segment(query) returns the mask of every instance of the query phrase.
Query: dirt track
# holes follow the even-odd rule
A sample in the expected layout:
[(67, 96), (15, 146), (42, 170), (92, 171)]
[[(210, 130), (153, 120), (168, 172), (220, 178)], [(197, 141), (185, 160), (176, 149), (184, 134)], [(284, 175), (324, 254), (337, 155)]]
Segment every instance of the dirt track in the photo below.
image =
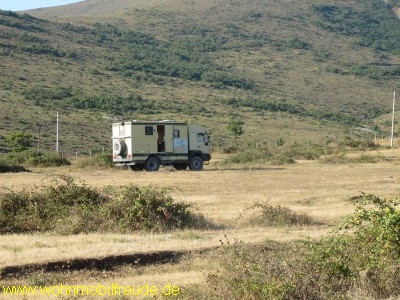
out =
[(174, 263), (180, 260), (183, 255), (189, 253), (181, 251), (159, 251), (161, 252), (147, 253), (140, 253), (120, 255), (97, 258), (77, 258), (69, 260), (48, 262), (4, 267), (5, 268), (0, 268), (0, 278), (3, 279), (13, 277), (13, 278), (29, 274), (30, 273), (41, 271), (42, 272), (60, 272), (86, 270), (96, 270), (103, 271), (114, 270), (119, 267), (124, 265), (137, 266), (144, 266), (152, 264)]

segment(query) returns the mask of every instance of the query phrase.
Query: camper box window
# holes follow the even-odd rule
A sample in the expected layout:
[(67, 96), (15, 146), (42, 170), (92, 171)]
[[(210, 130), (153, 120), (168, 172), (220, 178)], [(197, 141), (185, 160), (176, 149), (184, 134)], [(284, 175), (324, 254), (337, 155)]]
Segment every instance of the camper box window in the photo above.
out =
[(153, 126), (145, 126), (145, 135), (153, 135)]

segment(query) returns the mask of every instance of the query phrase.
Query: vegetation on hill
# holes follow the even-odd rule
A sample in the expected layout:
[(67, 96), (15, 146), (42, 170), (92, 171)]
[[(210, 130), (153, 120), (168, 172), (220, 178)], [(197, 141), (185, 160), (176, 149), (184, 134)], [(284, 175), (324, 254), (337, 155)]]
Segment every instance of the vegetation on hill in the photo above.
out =
[[(0, 71), (0, 104), (3, 108), (0, 113), (3, 124), (0, 134), (0, 146), (11, 130), (27, 130), (37, 139), (39, 128), (52, 128), (56, 110), (63, 116), (61, 147), (65, 151), (86, 153), (97, 148), (109, 148), (110, 123), (117, 118), (156, 120), (165, 118), (207, 123), (217, 146), (223, 146), (229, 140), (226, 126), (232, 111), (246, 117), (245, 141), (254, 141), (265, 126), (259, 126), (268, 120), (268, 134), (275, 140), (284, 127), (287, 134), (299, 139), (312, 133), (316, 139), (337, 138), (342, 133), (361, 134), (353, 129), (362, 125), (374, 129), (376, 133), (388, 133), (389, 127), (385, 115), (391, 112), (390, 96), (400, 75), (399, 40), (400, 22), (390, 9), (399, 4), (395, 1), (384, 2), (379, 0), (336, 2), (303, 0), (292, 6), (279, 2), (267, 6), (263, 1), (243, 1), (227, 0), (180, 3), (172, 6), (175, 0), (169, 0), (154, 6), (148, 3), (139, 8), (136, 4), (109, 14), (96, 15), (96, 5), (107, 5), (99, 2), (83, 17), (40, 17), (42, 11), (32, 11), (30, 15), (0, 10), (0, 56), (4, 63)], [(51, 150), (54, 144), (54, 132), (47, 130), (42, 137), (43, 148)], [(295, 119), (297, 123), (293, 128), (284, 125)]]

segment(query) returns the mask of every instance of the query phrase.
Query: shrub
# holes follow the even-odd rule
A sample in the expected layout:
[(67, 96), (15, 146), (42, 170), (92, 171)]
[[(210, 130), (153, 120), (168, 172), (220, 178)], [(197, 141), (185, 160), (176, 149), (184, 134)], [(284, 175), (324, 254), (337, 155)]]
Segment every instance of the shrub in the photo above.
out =
[(258, 215), (254, 216), (250, 219), (250, 224), (256, 225), (269, 226), (293, 226), (310, 225), (316, 223), (307, 215), (303, 213), (297, 213), (290, 209), (286, 207), (282, 207), (281, 205), (274, 206), (266, 202), (256, 202), (251, 206), (245, 209), (245, 211), (240, 215), (238, 219), (244, 218), (245, 215), (252, 211), (258, 212)]
[(233, 155), (223, 161), (225, 163), (232, 163), (243, 164), (257, 162), (267, 162), (272, 165), (294, 164), (296, 159), (317, 160), (322, 155), (333, 150), (316, 144), (304, 145), (296, 143), (289, 145), (285, 145), (285, 141), (281, 138), (276, 141), (275, 147), (266, 148), (268, 147), (250, 148), (241, 149), (237, 146), (229, 147), (224, 148), (224, 153), (230, 153)]
[(290, 242), (281, 244), (269, 242), (264, 245), (252, 245), (236, 244), (222, 248), (221, 266), (216, 273), (210, 274), (208, 278), (209, 289), (215, 291), (214, 299), (222, 298), (227, 299), (346, 299), (356, 295), (357, 297), (379, 299), (394, 297), (400, 295), (400, 288), (398, 284), (400, 277), (400, 219), (399, 200), (387, 200), (371, 195), (362, 195), (361, 200), (356, 201), (356, 208), (354, 214), (339, 225), (331, 235), (319, 241)]
[(398, 284), (400, 277), (400, 272), (398, 264), (400, 257), (400, 212), (397, 207), (400, 203), (398, 200), (385, 200), (372, 195), (364, 195), (361, 199), (356, 202), (356, 208), (354, 214), (342, 223), (334, 234), (328, 238), (312, 244), (306, 257), (308, 264), (314, 263), (315, 281), (323, 292), (334, 291), (343, 298), (346, 293), (357, 291), (358, 296), (378, 298), (387, 298), (399, 295), (400, 291)]
[(57, 166), (68, 165), (71, 163), (66, 159), (61, 157), (56, 153), (44, 153), (40, 151), (34, 150), (27, 150), (20, 152), (13, 152), (5, 154), (0, 157), (0, 163), (15, 165), (20, 165), (42, 167), (48, 167)]
[(82, 232), (129, 232), (138, 230), (159, 231), (181, 228), (193, 228), (210, 226), (201, 215), (193, 213), (193, 206), (187, 203), (174, 201), (168, 194), (166, 190), (156, 190), (150, 187), (140, 188), (132, 185), (116, 187), (107, 187), (103, 189), (97, 189), (82, 183), (77, 183), (69, 176), (61, 175), (50, 178), (50, 181), (32, 189), (25, 189), (20, 192), (6, 191), (0, 195), (0, 233), (42, 232), (55, 231), (64, 234), (74, 234)]
[(112, 156), (108, 154), (104, 153), (98, 153), (88, 158), (81, 159), (77, 161), (76, 166), (80, 168), (86, 168), (93, 167), (103, 169), (107, 169), (113, 167), (112, 158)]
[(322, 155), (327, 152), (331, 152), (332, 150), (321, 145), (315, 144), (305, 145), (301, 145), (296, 143), (291, 145), (286, 146), (283, 150), (285, 155), (292, 158), (296, 159), (315, 160), (319, 159), (321, 155)]
[(161, 231), (169, 229), (194, 228), (206, 226), (206, 224), (201, 216), (197, 216), (191, 212), (193, 205), (183, 202), (176, 202), (169, 196), (166, 189), (159, 190), (149, 187), (141, 188), (131, 185), (114, 188), (110, 188), (109, 192), (113, 195), (112, 200), (105, 203), (104, 208), (105, 219), (109, 220), (109, 227), (117, 226), (118, 231), (126, 232), (138, 230), (155, 231)]
[(273, 156), (270, 162), (273, 165), (280, 165), (291, 164), (295, 163), (295, 159), (288, 154), (286, 153), (280, 153), (278, 154)]
[(0, 232), (4, 233), (11, 232), (16, 233), (21, 232), (46, 231), (54, 229), (56, 223), (66, 219), (70, 215), (73, 208), (78, 208), (77, 211), (82, 213), (88, 207), (93, 206), (105, 201), (105, 197), (92, 188), (82, 185), (77, 184), (68, 176), (59, 175), (56, 177), (52, 178), (49, 184), (44, 184), (31, 190), (25, 189), (19, 193), (9, 191), (0, 195)]
[(6, 137), (7, 145), (11, 148), (13, 152), (21, 152), (26, 150), (30, 147), (32, 138), (32, 135), (28, 133), (19, 131), (15, 131), (10, 134), (10, 135)]
[(340, 144), (342, 146), (354, 148), (356, 148), (360, 147), (361, 143), (361, 141), (360, 140), (356, 140), (348, 136), (344, 136), (341, 141)]
[(266, 148), (261, 150), (255, 149), (247, 149), (240, 151), (239, 151), (235, 154), (224, 160), (224, 163), (232, 163), (243, 164), (247, 163), (265, 161), (271, 158), (272, 154)]
[(299, 243), (286, 244), (269, 241), (262, 245), (248, 245), (241, 243), (236, 244), (232, 246), (224, 246), (221, 250), (220, 267), (216, 273), (209, 274), (207, 278), (208, 289), (213, 291), (212, 295), (208, 299), (311, 299), (306, 296), (300, 297), (296, 293), (299, 288), (305, 287), (308, 285), (301, 285), (299, 273), (300, 269), (299, 261), (306, 249)]
[(233, 145), (229, 146), (227, 146), (223, 148), (223, 153), (226, 154), (231, 154), (236, 153), (240, 151), (238, 147), (239, 146)]

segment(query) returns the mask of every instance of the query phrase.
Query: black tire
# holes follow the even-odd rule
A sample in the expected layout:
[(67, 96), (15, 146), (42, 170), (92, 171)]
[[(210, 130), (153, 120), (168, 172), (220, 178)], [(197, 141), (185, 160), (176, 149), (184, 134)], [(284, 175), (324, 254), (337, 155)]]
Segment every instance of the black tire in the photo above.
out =
[(204, 162), (202, 158), (198, 156), (194, 156), (190, 159), (189, 166), (190, 170), (195, 171), (201, 171), (203, 168)]
[(144, 170), (144, 165), (129, 165), (129, 168), (133, 171), (140, 171)]
[(174, 166), (173, 167), (177, 170), (186, 170), (187, 168), (187, 163), (176, 163), (172, 165)]
[(158, 158), (154, 157), (150, 157), (146, 162), (146, 164), (145, 166), (147, 171), (151, 172), (158, 171), (160, 167), (160, 162)]

